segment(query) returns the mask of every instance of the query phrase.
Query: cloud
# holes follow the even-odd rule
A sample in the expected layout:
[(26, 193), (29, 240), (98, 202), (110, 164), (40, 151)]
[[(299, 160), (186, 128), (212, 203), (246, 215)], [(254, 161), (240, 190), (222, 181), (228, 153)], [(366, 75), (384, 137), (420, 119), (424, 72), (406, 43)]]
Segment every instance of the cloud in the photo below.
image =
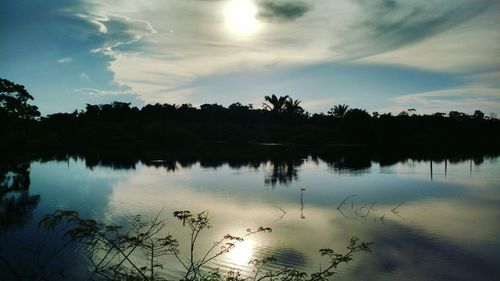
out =
[[(387, 275), (392, 280), (403, 280), (407, 279), (422, 280), (489, 280), (498, 273), (493, 260), (486, 260), (482, 251), (484, 244), (480, 247), (470, 243), (483, 243), (489, 245), (483, 237), (483, 230), (488, 229), (491, 233), (490, 226), (482, 220), (478, 221), (477, 217), (473, 217), (472, 224), (467, 224), (468, 220), (462, 223), (468, 229), (476, 229), (481, 234), (476, 234), (473, 239), (463, 240), (454, 240), (457, 236), (471, 231), (455, 231), (451, 237), (437, 232), (435, 227), (429, 233), (418, 224), (406, 225), (395, 223), (387, 224), (383, 231), (378, 230), (369, 232), (370, 241), (375, 241), (373, 253), (364, 257), (360, 265), (346, 274), (348, 280), (387, 280)], [(442, 209), (430, 209), (434, 206), (425, 205), (425, 207), (434, 211), (426, 217), (438, 216), (438, 231), (448, 228), (448, 223), (454, 222), (442, 214)], [(483, 210), (482, 206), (474, 206), (465, 208), (461, 205), (453, 206), (456, 216), (464, 215), (470, 209), (474, 212), (478, 209)], [(474, 228), (470, 225), (480, 226)], [(423, 209), (419, 209), (421, 215)], [(492, 213), (489, 209), (487, 214)]]
[(73, 62), (73, 59), (70, 57), (66, 57), (59, 59), (58, 62), (59, 63), (61, 64)]
[[(251, 70), (233, 71), (232, 73), (206, 74), (201, 77), (194, 78), (192, 82), (184, 84), (174, 92), (157, 92), (169, 97), (182, 94), (179, 99), (188, 100), (194, 104), (216, 102), (228, 105), (233, 102), (251, 103), (258, 107), (262, 104), (264, 95), (276, 94), (281, 95), (290, 95), (295, 99), (300, 99), (304, 108), (311, 112), (327, 112), (334, 104), (345, 103), (355, 107), (367, 108), (371, 111), (387, 104), (390, 98), (417, 92), (426, 92), (438, 89), (463, 86), (465, 81), (444, 73), (438, 73), (395, 66), (329, 63), (321, 64), (313, 63), (308, 65), (296, 66), (289, 66), (278, 69), (273, 66)], [(182, 89), (190, 92), (178, 92)]]
[[(115, 74), (115, 80), (121, 84), (127, 85), (143, 95), (147, 102), (177, 102), (183, 99), (188, 100), (193, 96), (183, 96), (187, 91), (171, 91), (200, 78), (212, 75), (245, 71), (251, 71), (271, 67), (279, 69), (292, 65), (323, 61), (331, 55), (329, 48), (331, 32), (325, 25), (334, 27), (344, 17), (338, 17), (327, 23), (306, 16), (299, 21), (289, 21), (287, 25), (262, 23), (265, 27), (247, 40), (239, 40), (228, 32), (223, 13), (227, 1), (171, 1), (167, 8), (159, 1), (149, 4), (157, 9), (148, 8), (145, 12), (140, 4), (120, 10), (113, 6), (106, 8), (98, 14), (117, 14), (134, 17), (139, 14), (147, 13), (147, 19), (159, 33), (144, 38), (137, 44), (132, 44), (132, 48), (125, 51), (115, 50), (115, 60), (111, 62), (110, 68)], [(331, 5), (329, 1), (324, 4), (334, 9), (342, 9), (343, 5)], [(205, 93), (207, 99), (215, 99), (212, 93)]]
[(342, 48), (352, 56), (363, 56), (386, 52), (414, 43), (418, 42), (448, 30), (472, 19), (488, 9), (496, 3), (492, 0), (465, 1), (445, 0), (438, 3), (429, 1), (410, 1), (388, 0), (379, 1), (365, 0), (357, 0), (360, 19), (351, 23), (354, 32), (346, 35)]
[(451, 110), (456, 110), (471, 114), (476, 110), (480, 110), (488, 114), (491, 112), (500, 113), (500, 89), (496, 88), (463, 87), (463, 88), (448, 89), (436, 91), (432, 91), (400, 96), (389, 100), (394, 104), (379, 110), (382, 112), (390, 112), (397, 113), (408, 108), (416, 108), (418, 113), (424, 113), (447, 112)]
[[(487, 72), (498, 71), (498, 64), (500, 61), (500, 33), (496, 32), (496, 26), (498, 22), (498, 14), (500, 11), (500, 4), (471, 19), (466, 22), (417, 42), (396, 48), (390, 48), (384, 51), (374, 55), (369, 55), (360, 60), (368, 63), (399, 64), (417, 68), (466, 74), (469, 73), (476, 75)], [(376, 48), (373, 50), (366, 50), (367, 54), (370, 52), (376, 53)]]
[(90, 83), (93, 83), (89, 76), (89, 75), (84, 72), (81, 72), (83, 73), (79, 73), (81, 74), (79, 75), (82, 80)]
[(150, 23), (144, 20), (132, 19), (127, 17), (115, 15), (101, 16), (101, 17), (90, 15), (85, 15), (79, 14), (78, 16), (89, 21), (89, 22), (94, 23), (98, 26), (99, 32), (93, 34), (94, 40), (97, 39), (102, 42), (97, 48), (90, 50), (95, 53), (100, 52), (107, 55), (113, 55), (113, 49), (118, 48), (122, 48), (126, 45), (129, 45), (139, 41), (145, 36), (157, 33), (156, 31)]
[(104, 90), (92, 88), (78, 88), (73, 91), (84, 98), (86, 103), (95, 104), (101, 104), (110, 103), (115, 101), (126, 102), (130, 102), (134, 106), (140, 106), (144, 105), (144, 100), (135, 92), (128, 88), (124, 88), (117, 90)]
[(137, 93), (136, 93), (129, 89), (127, 89), (115, 91), (102, 90), (91, 88), (78, 88), (80, 89), (76, 89), (73, 91), (80, 93), (84, 93), (93, 96), (122, 96), (126, 95), (133, 96), (138, 96)]
[[(314, 10), (309, 2), (289, 1), (259, 1), (260, 20), (264, 21), (262, 29), (247, 41), (238, 41), (226, 34), (222, 12), (226, 1), (171, 1), (167, 10), (154, 1), (146, 10), (140, 5), (118, 10), (111, 6), (99, 14), (118, 14), (134, 18), (138, 14), (148, 13), (147, 19), (159, 33), (143, 38), (137, 48), (115, 52), (115, 60), (111, 62), (110, 68), (115, 75), (115, 80), (141, 93), (147, 102), (178, 102), (183, 100), (197, 103), (192, 99), (225, 101), (237, 92), (248, 102), (254, 102), (261, 97), (263, 91), (275, 89), (277, 83), (269, 84), (258, 83), (261, 87), (253, 92), (242, 89), (233, 89), (231, 94), (224, 93), (231, 83), (232, 73), (265, 72), (278, 73), (287, 68), (340, 61), (346, 63), (360, 62), (381, 66), (380, 72), (385, 72), (384, 65), (398, 65), (404, 68), (417, 68), (444, 79), (438, 72), (479, 69), (487, 62), (490, 66), (497, 62), (497, 38), (489, 36), (496, 29), (483, 27), (496, 22), (488, 13), (493, 1), (479, 0), (473, 4), (469, 1), (400, 1), (334, 0), (314, 2)], [(400, 95), (461, 86), (456, 84), (441, 86), (424, 81), (421, 75), (410, 79), (429, 85), (428, 89), (405, 87), (406, 91), (387, 89), (391, 84), (377, 86), (357, 93), (353, 89), (349, 96), (370, 101), (359, 105), (375, 109), (388, 100), (375, 97), (383, 90)], [(317, 100), (332, 100), (325, 93), (330, 92), (332, 77), (345, 76), (342, 72), (334, 73), (329, 78), (321, 74), (311, 79), (311, 85), (321, 85), (326, 88), (304, 94), (304, 104)], [(283, 81), (284, 89), (300, 94), (304, 87)], [(358, 85), (365, 85), (367, 77), (353, 76)], [(201, 91), (194, 86), (201, 80), (209, 89)], [(400, 54), (392, 54), (410, 48), (415, 48)], [(457, 79), (464, 80), (469, 77), (456, 75)], [(223, 77), (215, 81), (203, 78)], [(475, 48), (480, 48), (482, 52), (470, 52)], [(392, 80), (402, 78), (396, 73)], [(389, 57), (374, 58), (376, 54)], [(269, 24), (284, 21), (288, 24)], [(476, 42), (486, 42), (486, 47)]]
[[(116, 52), (126, 52), (132, 49), (146, 36), (156, 32), (149, 22), (138, 17), (101, 12), (102, 7), (113, 3), (99, 3), (84, 0), (74, 1), (56, 0), (44, 3), (42, 10), (39, 5), (28, 5), (20, 1), (0, 2), (0, 11), (17, 11), (3, 14), (0, 20), (0, 31), (7, 40), (0, 45), (0, 59), (2, 63), (0, 74), (28, 87), (43, 114), (59, 111), (71, 111), (76, 108), (81, 108), (86, 102), (105, 100), (86, 94), (74, 95), (68, 94), (77, 89), (87, 87), (91, 82), (93, 87), (107, 91), (121, 91), (121, 86), (116, 82), (114, 73), (108, 68), (114, 60)], [(66, 66), (56, 68), (49, 66), (52, 61)], [(31, 48), (34, 44), (38, 48)], [(136, 103), (143, 103), (141, 99)]]
[(259, 11), (257, 15), (260, 20), (271, 22), (284, 22), (293, 21), (305, 15), (310, 9), (310, 5), (304, 2), (297, 2), (299, 1), (291, 2), (279, 2), (267, 0), (259, 3)]

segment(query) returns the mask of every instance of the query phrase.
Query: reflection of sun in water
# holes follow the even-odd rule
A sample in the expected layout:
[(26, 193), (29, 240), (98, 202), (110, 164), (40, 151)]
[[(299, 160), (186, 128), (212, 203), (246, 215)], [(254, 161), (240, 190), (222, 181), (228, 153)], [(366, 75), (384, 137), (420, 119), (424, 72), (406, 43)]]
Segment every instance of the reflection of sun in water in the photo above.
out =
[(246, 239), (242, 242), (240, 243), (236, 243), (234, 248), (229, 252), (228, 257), (229, 261), (235, 264), (240, 266), (244, 266), (248, 265), (249, 261), (252, 259), (253, 245), (252, 241)]
[(252, 1), (248, 0), (231, 0), (226, 4), (224, 13), (225, 17), (226, 28), (231, 32), (236, 35), (241, 36), (248, 36), (253, 34), (259, 29), (260, 25), (259, 21), (256, 19), (257, 9), (255, 5)]

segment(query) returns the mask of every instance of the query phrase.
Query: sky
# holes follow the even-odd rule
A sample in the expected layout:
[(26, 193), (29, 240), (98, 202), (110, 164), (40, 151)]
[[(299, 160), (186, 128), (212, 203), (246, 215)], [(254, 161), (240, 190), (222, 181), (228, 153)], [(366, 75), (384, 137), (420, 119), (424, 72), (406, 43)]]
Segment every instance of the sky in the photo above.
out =
[(302, 106), (311, 113), (326, 112), (336, 104), (346, 104), (372, 111), (397, 113), (412, 107), (418, 113), (447, 112), (454, 110), (470, 113), (477, 109), (488, 115), (493, 112), (500, 115), (500, 0), (183, 0), (149, 0), (135, 1), (113, 0), (22, 0), (0, 2), (0, 77), (24, 85), (35, 98), (34, 102), (43, 114), (84, 109), (86, 104), (101, 104), (116, 101), (128, 102), (139, 107), (149, 103), (193, 104), (218, 103), (227, 106), (235, 102), (261, 107), (265, 95), (287, 95), (302, 101)]

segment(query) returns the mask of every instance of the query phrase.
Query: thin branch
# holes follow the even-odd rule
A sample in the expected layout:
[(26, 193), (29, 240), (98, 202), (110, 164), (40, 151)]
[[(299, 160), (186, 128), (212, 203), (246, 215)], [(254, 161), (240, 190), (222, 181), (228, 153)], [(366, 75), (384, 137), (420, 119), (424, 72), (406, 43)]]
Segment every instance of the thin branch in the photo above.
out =
[(8, 261), (1, 255), (0, 254), (0, 259), (6, 266), (10, 273), (14, 276), (16, 280), (21, 281), (22, 281), (22, 278), (20, 276)]
[(347, 196), (340, 204), (337, 208), (338, 209), (339, 209), (344, 205), (347, 200), (356, 196), (359, 196), (357, 195), (349, 195), (351, 196)]

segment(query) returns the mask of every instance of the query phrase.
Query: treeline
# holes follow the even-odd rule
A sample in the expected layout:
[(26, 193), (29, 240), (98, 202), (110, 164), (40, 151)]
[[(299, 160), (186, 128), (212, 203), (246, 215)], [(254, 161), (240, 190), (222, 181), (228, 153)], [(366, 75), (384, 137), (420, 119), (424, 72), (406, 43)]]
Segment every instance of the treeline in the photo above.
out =
[[(176, 105), (172, 104), (152, 104), (139, 108), (123, 102), (114, 102), (110, 104), (93, 105), (87, 104), (86, 110), (53, 114), (43, 117), (26, 102), (31, 98), (21, 85), (9, 84), (2, 80), (0, 92), (0, 124), (3, 128), (0, 137), (7, 147), (21, 145), (49, 149), (64, 149), (92, 147), (120, 149), (161, 147), (170, 148), (207, 143), (277, 143), (304, 145), (358, 145), (379, 147), (416, 148), (455, 148), (459, 150), (498, 150), (500, 141), (500, 119), (486, 117), (478, 110), (472, 115), (453, 111), (447, 114), (439, 113), (427, 115), (418, 115), (412, 108), (397, 115), (370, 113), (363, 109), (350, 108), (346, 105), (336, 105), (326, 114), (311, 114), (304, 111), (299, 101), (286, 96), (278, 97), (274, 95), (264, 97), (263, 109), (257, 109), (250, 105), (235, 103), (227, 107), (217, 104), (204, 104), (197, 108), (189, 104)], [(23, 100), (10, 107), (6, 107), (5, 97), (12, 97), (18, 101), (22, 95)], [(22, 109), (28, 106), (31, 114)]]

